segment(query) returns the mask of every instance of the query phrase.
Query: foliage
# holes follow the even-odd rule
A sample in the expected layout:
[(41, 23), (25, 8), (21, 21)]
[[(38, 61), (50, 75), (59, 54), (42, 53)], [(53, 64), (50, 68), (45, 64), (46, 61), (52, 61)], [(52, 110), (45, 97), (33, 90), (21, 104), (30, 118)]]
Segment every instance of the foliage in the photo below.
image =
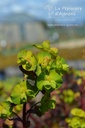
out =
[[(66, 75), (62, 78), (64, 79), (63, 86), (58, 90), (60, 91), (52, 92), (52, 98), (56, 100), (57, 100), (58, 103), (57, 104), (56, 109), (55, 109), (51, 111), (52, 113), (52, 118), (54, 115), (54, 121), (56, 117), (56, 122), (60, 125), (57, 127), (62, 128), (60, 127), (71, 128), (85, 128), (85, 120), (84, 122), (85, 118), (85, 71), (83, 70), (75, 70), (71, 68), (70, 68), (69, 72), (65, 74)], [(58, 119), (58, 123), (57, 121)]]
[(79, 108), (73, 108), (71, 111), (72, 117), (71, 118), (67, 118), (66, 121), (71, 128), (85, 128), (85, 111)]
[(74, 106), (70, 111), (70, 113), (68, 117), (68, 118), (65, 119), (68, 124), (69, 127), (74, 128), (85, 128), (85, 71), (84, 70), (78, 71), (80, 70), (75, 70), (74, 75), (74, 77), (75, 75), (77, 79), (76, 80), (76, 85), (77, 87), (76, 88), (78, 92), (75, 94), (75, 98), (79, 104), (76, 105), (78, 106)]
[(9, 97), (11, 92), (12, 92), (13, 89), (16, 84), (21, 83), (19, 82), (23, 79), (20, 77), (9, 77), (11, 78), (7, 78), (3, 80), (0, 80), (0, 103), (4, 100)]
[(61, 100), (62, 98), (64, 102), (68, 104), (70, 104), (74, 101), (75, 95), (75, 94), (71, 89), (67, 89), (62, 91), (64, 92), (61, 94)]
[[(21, 121), (23, 125), (23, 128), (26, 127), (26, 128), (30, 126), (29, 117), (31, 113), (37, 114), (38, 116), (42, 116), (46, 112), (51, 109), (53, 109), (56, 107), (56, 103), (54, 99), (53, 101), (50, 96), (50, 93), (55, 90), (59, 89), (62, 85), (63, 80), (62, 77), (64, 73), (68, 71), (69, 67), (64, 59), (58, 55), (58, 49), (56, 48), (52, 48), (50, 47), (50, 43), (49, 41), (45, 41), (40, 45), (33, 45), (37, 48), (40, 49), (40, 52), (36, 55), (33, 54), (32, 51), (27, 50), (23, 50), (19, 52), (17, 58), (17, 62), (19, 65), (20, 70), (21, 70), (24, 75), (24, 80), (15, 86), (9, 98), (7, 98), (7, 100), (1, 103), (0, 108), (0, 117), (3, 118), (9, 118), (11, 121), (14, 114), (18, 117), (14, 119), (16, 119), (19, 121)], [(34, 98), (36, 97), (39, 92), (41, 92), (43, 95), (40, 102), (39, 103), (37, 111), (36, 111), (35, 107), (37, 106), (37, 103), (32, 107), (28, 110), (26, 108), (27, 102), (29, 102)], [(23, 117), (21, 118), (16, 114), (15, 114), (14, 109), (16, 105), (23, 105)], [(32, 82), (29, 81), (31, 80)]]

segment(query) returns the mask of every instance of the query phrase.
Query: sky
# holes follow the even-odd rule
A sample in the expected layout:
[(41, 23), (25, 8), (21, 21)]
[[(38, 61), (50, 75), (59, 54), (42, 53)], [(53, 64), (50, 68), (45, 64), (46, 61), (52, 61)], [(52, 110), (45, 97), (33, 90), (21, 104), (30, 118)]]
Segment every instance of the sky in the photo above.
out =
[(51, 21), (56, 23), (57, 22), (63, 23), (66, 22), (70, 23), (70, 22), (74, 23), (85, 22), (85, 0), (0, 0), (0, 18), (3, 18), (1, 17), (10, 13), (20, 13), (25, 12), (36, 17), (37, 18), (38, 18), (48, 21), (48, 22)]

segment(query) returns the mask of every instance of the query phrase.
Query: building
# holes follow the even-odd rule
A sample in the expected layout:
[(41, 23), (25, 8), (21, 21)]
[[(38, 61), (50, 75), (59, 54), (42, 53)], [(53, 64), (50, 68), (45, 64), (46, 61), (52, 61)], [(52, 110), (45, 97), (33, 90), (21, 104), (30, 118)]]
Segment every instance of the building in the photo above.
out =
[(36, 19), (36, 18), (33, 17), (28, 15), (29, 14), (23, 13), (19, 13), (15, 14), (16, 13), (5, 16), (3, 19), (0, 19), (0, 42), (4, 40), (5, 41), (9, 43), (25, 42), (33, 43), (35, 42), (39, 42), (47, 39), (47, 33), (41, 21)]

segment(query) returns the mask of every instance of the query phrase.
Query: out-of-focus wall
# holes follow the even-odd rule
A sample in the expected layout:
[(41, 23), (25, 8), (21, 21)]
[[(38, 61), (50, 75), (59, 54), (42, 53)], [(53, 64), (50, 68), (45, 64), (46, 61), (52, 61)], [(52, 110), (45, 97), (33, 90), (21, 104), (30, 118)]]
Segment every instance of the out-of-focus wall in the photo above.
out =
[(11, 41), (12, 43), (21, 41), (19, 29), (19, 26), (16, 24), (12, 23), (8, 24), (7, 23), (4, 23), (0, 24), (0, 41), (3, 40), (4, 40), (10, 43)]
[[(36, 20), (36, 19), (32, 17), (32, 19), (29, 15), (23, 14), (15, 14), (13, 18), (13, 14), (12, 16), (10, 16), (1, 22), (0, 23), (0, 41), (4, 40), (9, 43), (23, 42), (23, 41), (32, 43), (33, 41), (33, 43), (39, 41), (37, 42), (47, 39), (47, 34), (45, 29), (42, 23), (40, 22), (42, 21)], [(24, 16), (24, 20), (23, 18)]]
[(40, 41), (40, 42), (46, 39), (47, 39), (47, 35), (45, 30), (42, 24), (40, 23), (31, 23), (33, 24), (29, 23), (31, 24), (28, 23), (26, 24), (25, 25), (25, 33), (26, 31), (25, 36), (26, 41), (33, 42)]

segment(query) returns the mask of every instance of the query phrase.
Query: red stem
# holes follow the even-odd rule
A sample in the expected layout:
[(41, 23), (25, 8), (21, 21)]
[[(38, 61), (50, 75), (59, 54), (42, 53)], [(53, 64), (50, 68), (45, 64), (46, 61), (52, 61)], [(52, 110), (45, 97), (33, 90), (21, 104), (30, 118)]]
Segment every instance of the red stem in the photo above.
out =
[(23, 108), (23, 128), (26, 128), (26, 103), (24, 103)]

